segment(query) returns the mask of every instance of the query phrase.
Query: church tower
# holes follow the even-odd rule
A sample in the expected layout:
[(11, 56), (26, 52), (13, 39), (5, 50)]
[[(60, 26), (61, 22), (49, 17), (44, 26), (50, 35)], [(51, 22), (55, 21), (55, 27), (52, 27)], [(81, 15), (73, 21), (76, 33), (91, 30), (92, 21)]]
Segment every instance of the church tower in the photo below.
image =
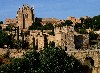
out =
[(29, 6), (25, 4), (26, 5), (21, 6), (23, 7), (18, 9), (16, 17), (17, 21), (17, 26), (19, 26), (19, 29), (28, 29), (28, 27), (32, 25), (32, 23), (35, 21), (34, 18), (35, 20), (34, 15), (34, 8)]

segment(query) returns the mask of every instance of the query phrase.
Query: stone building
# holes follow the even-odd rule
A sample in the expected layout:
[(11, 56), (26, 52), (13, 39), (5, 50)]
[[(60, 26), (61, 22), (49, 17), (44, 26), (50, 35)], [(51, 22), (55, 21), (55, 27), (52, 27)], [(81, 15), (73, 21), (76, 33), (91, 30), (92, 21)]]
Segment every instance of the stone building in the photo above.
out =
[(44, 46), (45, 40), (44, 42), (45, 39), (43, 34), (41, 32), (38, 36), (38, 50), (43, 50), (43, 49), (45, 45)]
[[(54, 28), (54, 35), (47, 34), (49, 33), (47, 32), (43, 32), (39, 30), (37, 31), (35, 30), (30, 33), (30, 39), (29, 37), (30, 41), (28, 42), (35, 43), (34, 46), (38, 46), (37, 47), (38, 50), (42, 50), (44, 47), (49, 45), (49, 43), (53, 41), (54, 43), (55, 41), (55, 46), (57, 47), (61, 47), (62, 48), (66, 51), (72, 51), (78, 49), (82, 49), (83, 48), (88, 49), (89, 47), (89, 35), (87, 34), (75, 34), (74, 27), (70, 26), (65, 26), (61, 27), (58, 27)], [(34, 36), (34, 41), (33, 39)]]
[[(4, 22), (5, 25), (14, 24), (17, 28), (19, 25), (19, 30), (26, 29), (28, 30), (29, 26), (31, 26), (33, 22), (35, 22), (34, 8), (29, 6), (29, 5), (24, 4), (21, 8), (18, 9), (16, 16), (16, 18), (6, 18), (5, 20), (5, 24)], [(3, 26), (2, 25), (2, 27), (3, 27)]]
[(79, 18), (82, 18), (87, 19), (91, 17), (87, 16), (78, 18), (76, 18), (72, 16), (71, 16), (67, 18), (67, 20), (71, 20), (73, 23), (73, 24), (77, 23), (81, 23), (81, 19)]
[(47, 25), (46, 24), (50, 23), (54, 25), (61, 24), (63, 21), (64, 23), (64, 20), (60, 20), (56, 18), (35, 18), (36, 23), (37, 22), (39, 22), (43, 25)]
[(19, 29), (28, 29), (28, 27), (32, 25), (32, 23), (35, 21), (34, 18), (35, 20), (34, 15), (34, 11), (33, 7), (31, 7), (27, 5), (23, 5), (22, 8), (20, 8), (18, 9), (16, 17), (17, 21), (17, 26), (19, 26)]
[(44, 47), (49, 45), (49, 43), (53, 41), (54, 43), (55, 41), (55, 46), (57, 47), (61, 47), (63, 49), (67, 51), (70, 51), (75, 50), (74, 38), (74, 34), (73, 30), (74, 32), (73, 27), (70, 27), (64, 26), (62, 27), (56, 27), (54, 30), (54, 34), (56, 35), (49, 35), (48, 33), (44, 33), (40, 32), (42, 33), (38, 35), (38, 49), (44, 48)]
[[(23, 40), (27, 40), (29, 42), (30, 48), (41, 49), (42, 47), (42, 50), (45, 46), (49, 46), (47, 45), (52, 41), (56, 42), (55, 43), (56, 48), (58, 46), (62, 47), (64, 50), (69, 51), (75, 50), (75, 47), (77, 43), (76, 39), (75, 39), (76, 37), (79, 38), (77, 35), (75, 37), (75, 33), (74, 28), (75, 27), (71, 26), (55, 27), (54, 30), (54, 35), (51, 35), (47, 33), (52, 32), (51, 30), (42, 30), (44, 31), (38, 30), (28, 30), (29, 26), (31, 26), (33, 22), (39, 22), (43, 24), (44, 25), (48, 23), (50, 23), (54, 25), (60, 24), (65, 22), (65, 20), (61, 20), (54, 18), (35, 18), (34, 15), (34, 8), (29, 6), (30, 5), (26, 5), (26, 4), (24, 5), (20, 8), (18, 9), (17, 14), (15, 19), (9, 19), (9, 18), (5, 20), (5, 24), (7, 25), (10, 24), (14, 24), (17, 26), (14, 28), (18, 28), (14, 31), (12, 31), (10, 32), (16, 34), (15, 39), (25, 41)], [(85, 41), (82, 41), (83, 44), (81, 45), (88, 45), (85, 43), (89, 43), (87, 41), (90, 39), (86, 39), (89, 37), (85, 38), (83, 35), (79, 35), (81, 36), (80, 38)], [(69, 17), (68, 20), (70, 20), (74, 23), (78, 22), (79, 24), (80, 20), (81, 19), (77, 19), (74, 17)], [(23, 35), (27, 32), (30, 33), (26, 36)], [(85, 47), (86, 49), (86, 46), (82, 46)]]
[[(97, 68), (95, 67), (99, 67), (98, 68), (97, 72), (99, 73), (100, 67), (99, 65), (100, 61), (99, 62), (100, 56), (100, 50), (97, 51), (97, 49), (92, 51), (93, 50), (85, 50), (89, 48), (89, 35), (87, 34), (76, 34), (78, 33), (74, 31), (74, 27), (72, 26), (55, 27), (54, 30), (54, 35), (51, 35), (47, 33), (52, 32), (52, 30), (42, 30), (44, 31), (38, 30), (28, 30), (28, 27), (32, 25), (32, 23), (36, 21), (36, 22), (40, 22), (44, 25), (48, 23), (52, 23), (53, 25), (60, 24), (65, 22), (65, 20), (61, 20), (54, 18), (35, 18), (34, 15), (34, 8), (27, 5), (23, 5), (22, 7), (18, 9), (17, 14), (15, 19), (9, 19), (9, 18), (5, 20), (5, 24), (2, 25), (2, 23), (0, 26), (4, 28), (10, 24), (14, 24), (16, 25), (15, 30), (15, 31), (8, 32), (8, 34), (13, 34), (17, 35), (14, 37), (18, 40), (25, 40), (29, 42), (29, 48), (33, 48), (37, 50), (42, 50), (49, 45), (49, 43), (53, 41), (54, 42), (56, 47), (60, 47), (66, 51), (69, 55), (72, 55), (78, 59), (82, 60), (83, 61), (86, 57), (88, 55), (94, 59), (94, 67), (95, 71)], [(76, 19), (75, 17), (69, 17), (68, 20), (70, 20), (74, 23), (73, 24), (77, 23), (81, 23), (81, 22), (80, 18)], [(100, 45), (100, 35), (98, 38), (98, 45)], [(23, 36), (27, 31), (28, 33), (28, 35), (27, 36)], [(76, 49), (80, 49), (82, 48), (86, 51), (81, 50), (80, 52), (80, 50), (76, 50)], [(85, 18), (84, 16), (84, 19), (89, 18), (87, 15)], [(2, 54), (3, 52), (0, 51)], [(99, 47), (100, 49), (100, 46), (98, 46)]]
[(70, 26), (62, 26), (64, 27), (59, 27), (55, 28), (55, 46), (60, 46), (67, 51), (70, 50), (75, 50), (74, 37), (74, 28)]
[(77, 49), (81, 49), (85, 50), (89, 48), (89, 35), (87, 34), (78, 34), (74, 35), (74, 41), (76, 50)]
[(4, 24), (0, 24), (0, 28), (3, 29), (7, 29), (5, 28), (9, 25)]
[(71, 16), (67, 18), (67, 20), (71, 20), (73, 23), (73, 24), (77, 23), (81, 23), (81, 22), (80, 18), (76, 18), (72, 16)]
[[(33, 48), (37, 50), (38, 48), (38, 40), (39, 36), (38, 38), (39, 33), (41, 33), (41, 30), (30, 30), (29, 34), (31, 34), (27, 37), (25, 38), (28, 38), (28, 43), (29, 41), (30, 48)], [(42, 42), (41, 40), (40, 42)]]
[(16, 18), (12, 19), (11, 18), (7, 18), (5, 21), (5, 24), (9, 24), (7, 25), (12, 24), (16, 24), (17, 22)]

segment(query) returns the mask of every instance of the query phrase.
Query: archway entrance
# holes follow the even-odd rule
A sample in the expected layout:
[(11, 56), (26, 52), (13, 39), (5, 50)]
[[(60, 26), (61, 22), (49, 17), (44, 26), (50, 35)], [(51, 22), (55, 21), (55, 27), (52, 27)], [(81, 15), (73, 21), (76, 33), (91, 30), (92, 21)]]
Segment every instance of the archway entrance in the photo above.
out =
[(94, 60), (90, 57), (86, 57), (84, 62), (86, 66), (87, 64), (89, 67), (93, 67), (94, 65)]
[(86, 57), (84, 61), (84, 63), (87, 67), (88, 65), (88, 73), (92, 73), (92, 72), (94, 65), (94, 60), (90, 57)]

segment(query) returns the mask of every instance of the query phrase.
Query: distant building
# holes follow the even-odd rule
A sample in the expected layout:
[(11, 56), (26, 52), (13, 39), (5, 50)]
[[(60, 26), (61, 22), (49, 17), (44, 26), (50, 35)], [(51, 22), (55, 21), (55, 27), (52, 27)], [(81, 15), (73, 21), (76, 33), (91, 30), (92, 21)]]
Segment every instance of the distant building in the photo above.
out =
[(17, 19), (16, 18), (12, 19), (11, 18), (7, 18), (5, 21), (5, 24), (9, 25), (10, 24), (16, 24), (17, 23)]
[(22, 8), (20, 8), (18, 9), (16, 17), (17, 21), (17, 26), (19, 26), (19, 29), (28, 29), (28, 27), (32, 25), (32, 23), (35, 21), (34, 18), (35, 20), (34, 15), (34, 11), (33, 7), (31, 7), (27, 5), (23, 5)]
[(35, 18), (36, 23), (37, 22), (39, 22), (43, 25), (47, 25), (46, 24), (50, 23), (54, 25), (61, 24), (63, 21), (64, 23), (64, 20), (60, 20), (55, 18)]
[(73, 23), (73, 24), (77, 23), (81, 23), (81, 22), (80, 18), (76, 18), (72, 16), (71, 16), (67, 18), (67, 20), (71, 20)]
[[(13, 34), (16, 35), (14, 39), (20, 40), (24, 41), (25, 39), (28, 43), (29, 41), (29, 46), (30, 48), (34, 48), (38, 50), (42, 50), (43, 48), (48, 46), (50, 42), (53, 42), (51, 41), (55, 42), (55, 46), (58, 47), (58, 46), (62, 48), (67, 51), (72, 51), (76, 49), (74, 48), (78, 46), (80, 48), (81, 48), (80, 46), (85, 47), (83, 48), (87, 48), (89, 39), (88, 35), (86, 36), (80, 34), (78, 35), (74, 34), (77, 32), (74, 31), (74, 27), (72, 26), (71, 26), (55, 27), (54, 30), (54, 35), (50, 35), (49, 33), (53, 31), (51, 30), (28, 30), (29, 26), (33, 25), (31, 24), (35, 22), (39, 22), (43, 25), (47, 25), (46, 24), (50, 23), (54, 25), (60, 24), (65, 22), (65, 20), (61, 20), (54, 18), (35, 18), (34, 9), (34, 8), (29, 6), (29, 5), (24, 4), (21, 8), (18, 9), (17, 13), (16, 18), (12, 19), (8, 18), (5, 20), (5, 25), (1, 25), (1, 27), (6, 28), (6, 25), (7, 27), (10, 23), (11, 24), (15, 25), (14, 32), (13, 30), (11, 31), (5, 31), (9, 34)], [(81, 20), (79, 19), (74, 18), (76, 17), (70, 17), (66, 20), (70, 20), (74, 23), (73, 24), (77, 23), (81, 23)], [(80, 42), (77, 40), (83, 40), (78, 44), (76, 43)], [(86, 18), (88, 18), (87, 16)]]
[[(94, 73), (99, 73), (100, 68), (99, 64), (100, 66), (100, 49), (97, 50), (97, 46), (95, 50), (90, 50), (89, 47), (90, 46), (89, 43), (89, 34), (81, 34), (77, 33), (74, 29), (74, 26), (58, 26), (60, 27), (56, 26), (54, 28), (54, 32), (53, 30), (28, 30), (29, 26), (33, 25), (31, 24), (35, 22), (39, 22), (43, 25), (47, 25), (46, 24), (50, 23), (54, 25), (60, 24), (65, 22), (66, 20), (61, 20), (54, 18), (35, 18), (34, 9), (33, 7), (29, 7), (31, 6), (24, 4), (26, 5), (24, 5), (20, 8), (18, 9), (17, 13), (16, 18), (13, 19), (9, 18), (6, 19), (4, 24), (0, 24), (0, 29), (6, 29), (6, 27), (13, 24), (15, 26), (11, 28), (9, 32), (9, 29), (7, 30), (5, 30), (8, 34), (9, 35), (11, 34), (15, 36), (14, 39), (19, 40), (15, 43), (18, 44), (20, 40), (21, 42), (20, 46), (22, 47), (22, 45), (25, 46), (27, 46), (22, 43), (28, 42), (28, 46), (27, 49), (29, 48), (34, 49), (38, 51), (43, 50), (44, 48), (49, 46), (50, 42), (54, 42), (55, 43), (55, 47), (60, 47), (66, 51), (69, 55), (73, 55), (76, 58), (82, 61), (82, 64), (87, 59), (88, 61), (87, 61), (88, 63), (87, 64), (91, 63), (91, 65), (93, 65), (93, 68), (91, 68), (92, 71), (92, 69), (97, 72), (92, 72)], [(10, 56), (15, 57), (17, 58), (22, 56), (25, 51), (25, 50), (21, 52), (20, 49), (18, 53), (18, 49), (20, 48), (16, 49), (12, 48), (11, 51), (9, 48), (10, 52)], [(80, 18), (76, 18), (71, 16), (70, 18), (69, 16), (67, 20), (71, 20), (74, 23), (71, 25), (75, 25), (75, 23), (81, 23), (81, 19)], [(95, 45), (97, 45), (99, 49), (100, 47), (100, 31), (93, 31), (98, 34), (99, 34), (98, 38), (97, 39), (98, 43)], [(6, 53), (4, 52), (9, 50), (7, 49), (5, 50), (6, 49), (0, 49), (0, 54)], [(90, 58), (94, 60), (93, 64), (91, 60), (89, 61), (88, 58)], [(85, 19), (90, 18), (87, 16), (85, 17), (82, 18)], [(89, 32), (88, 33), (92, 30), (90, 29), (85, 29)], [(53, 31), (53, 34), (50, 34), (50, 32), (51, 32)], [(77, 50), (77, 49), (81, 49), (82, 50)], [(14, 51), (12, 51), (13, 49)], [(15, 53), (16, 51), (17, 53)]]

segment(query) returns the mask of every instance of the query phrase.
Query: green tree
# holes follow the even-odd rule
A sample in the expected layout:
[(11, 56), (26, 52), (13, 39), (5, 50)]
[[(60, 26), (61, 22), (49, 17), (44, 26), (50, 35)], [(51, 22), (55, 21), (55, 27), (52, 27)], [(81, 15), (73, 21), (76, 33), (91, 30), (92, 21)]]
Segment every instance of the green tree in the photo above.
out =
[(81, 24), (83, 24), (85, 19), (82, 17), (79, 19), (81, 20)]
[(95, 16), (92, 18), (93, 22), (93, 29), (95, 30), (99, 30), (100, 28), (100, 15), (96, 16)]
[(91, 31), (89, 34), (89, 41), (90, 45), (93, 45), (97, 43), (98, 42), (96, 42), (92, 40), (97, 40), (97, 39), (99, 35), (94, 33), (94, 31)]
[(0, 25), (0, 30), (2, 30), (2, 27)]
[(64, 24), (63, 22), (63, 26), (67, 26), (65, 25), (70, 26), (74, 23), (70, 20), (66, 20)]
[(6, 26), (6, 29), (3, 30), (8, 31), (10, 32), (15, 31), (16, 24), (9, 24), (10, 25)]
[(23, 48), (22, 47), (22, 41), (20, 40), (14, 40), (14, 45), (13, 43), (14, 47), (14, 48), (19, 49)]
[(3, 21), (0, 21), (0, 24), (3, 24)]
[(8, 34), (5, 32), (1, 30), (0, 31), (0, 47), (5, 47), (3, 46), (8, 44)]
[(49, 46), (54, 48), (55, 46), (55, 42), (53, 41), (49, 43)]
[(86, 29), (90, 29), (89, 28), (93, 29), (93, 23), (92, 18), (88, 18), (84, 20), (84, 24)]
[(11, 63), (6, 65), (6, 64), (1, 65), (0, 68), (0, 73), (87, 73), (87, 70), (85, 70), (89, 68), (87, 66), (85, 67), (79, 62), (81, 61), (79, 61), (72, 56), (69, 56), (68, 53), (67, 55), (65, 51), (60, 48), (55, 47), (57, 48), (55, 48), (51, 46), (47, 48), (46, 48), (43, 50), (39, 52), (36, 52), (35, 50), (27, 52), (23, 57), (24, 58), (18, 58), (12, 59)]
[(42, 24), (38, 22), (34, 22), (29, 28), (29, 30), (41, 30), (43, 26)]
[(78, 30), (83, 28), (81, 23), (76, 23), (74, 27), (74, 29), (77, 33), (78, 32), (80, 31)]
[(55, 27), (61, 27), (66, 26), (65, 23), (60, 23), (62, 24), (55, 25)]
[(53, 30), (54, 28), (53, 24), (49, 23), (43, 26), (43, 30)]
[(6, 45), (8, 46), (6, 47), (13, 48), (14, 46), (14, 38), (13, 40), (14, 36), (12, 34), (8, 35), (5, 31), (1, 30), (0, 31), (0, 47), (3, 48), (5, 44)]
[(12, 59), (12, 60), (11, 64), (6, 64), (8, 65), (5, 64), (1, 66), (0, 67), (0, 73), (36, 73), (36, 72), (38, 68), (36, 68), (40, 66), (38, 66), (39, 60), (39, 58), (38, 60), (39, 56), (39, 52), (38, 54), (34, 49), (33, 51), (29, 52), (26, 53), (23, 58), (18, 58)]
[(80, 34), (87, 34), (88, 32), (87, 33), (86, 29), (81, 29), (79, 30)]
[(89, 39), (92, 40), (97, 40), (98, 34), (94, 33), (94, 31), (91, 31), (89, 34)]
[(40, 72), (38, 73), (87, 73), (85, 72), (84, 72), (82, 64), (76, 59), (72, 56), (69, 56), (69, 55), (65, 53), (65, 51), (60, 48), (55, 47), (57, 48), (49, 47), (47, 48), (46, 48), (42, 51), (40, 53), (40, 58), (39, 56), (40, 60), (40, 67), (38, 71)]

